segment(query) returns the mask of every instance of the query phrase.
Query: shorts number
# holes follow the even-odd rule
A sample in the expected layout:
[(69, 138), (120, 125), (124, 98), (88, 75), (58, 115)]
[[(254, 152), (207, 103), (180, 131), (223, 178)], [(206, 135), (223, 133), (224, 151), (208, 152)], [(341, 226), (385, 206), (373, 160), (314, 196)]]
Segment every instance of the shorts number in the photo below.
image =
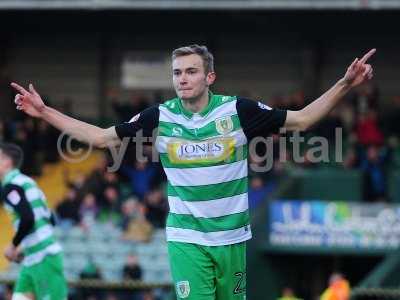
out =
[(237, 283), (233, 292), (234, 294), (238, 294), (242, 293), (246, 291), (246, 272), (236, 272), (234, 275), (239, 278)]

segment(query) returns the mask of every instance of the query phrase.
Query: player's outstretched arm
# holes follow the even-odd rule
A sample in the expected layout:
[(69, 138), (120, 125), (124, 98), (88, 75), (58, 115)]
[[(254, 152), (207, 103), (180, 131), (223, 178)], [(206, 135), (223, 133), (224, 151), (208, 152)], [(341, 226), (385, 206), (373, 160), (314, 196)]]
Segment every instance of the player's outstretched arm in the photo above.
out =
[(367, 60), (376, 52), (376, 49), (372, 49), (360, 59), (356, 58), (348, 68), (343, 78), (342, 78), (332, 87), (320, 97), (299, 111), (288, 111), (286, 121), (284, 127), (289, 130), (305, 130), (319, 121), (329, 113), (332, 109), (347, 92), (354, 87), (366, 81), (370, 80), (373, 76), (373, 70), (371, 65), (367, 64)]
[(46, 105), (41, 98), (39, 94), (35, 89), (31, 83), (29, 86), (29, 91), (16, 83), (11, 83), (11, 85), (17, 92), (15, 99), (16, 108), (35, 118), (40, 118), (44, 120), (61, 131), (70, 135), (80, 141), (100, 148), (104, 148), (108, 146), (118, 145), (120, 141), (113, 126), (107, 129), (101, 128), (81, 121), (70, 117)]

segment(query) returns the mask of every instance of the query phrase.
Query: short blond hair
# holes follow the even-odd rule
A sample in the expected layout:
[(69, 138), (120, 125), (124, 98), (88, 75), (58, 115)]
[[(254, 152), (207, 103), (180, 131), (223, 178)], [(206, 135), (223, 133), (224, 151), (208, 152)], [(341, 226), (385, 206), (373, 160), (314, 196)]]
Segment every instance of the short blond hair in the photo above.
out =
[(193, 45), (186, 46), (175, 49), (172, 53), (172, 60), (176, 59), (178, 57), (185, 56), (193, 54), (197, 54), (198, 55), (202, 58), (205, 72), (207, 74), (211, 72), (214, 72), (214, 58), (211, 52), (210, 53), (208, 49), (206, 46), (202, 45), (193, 44)]

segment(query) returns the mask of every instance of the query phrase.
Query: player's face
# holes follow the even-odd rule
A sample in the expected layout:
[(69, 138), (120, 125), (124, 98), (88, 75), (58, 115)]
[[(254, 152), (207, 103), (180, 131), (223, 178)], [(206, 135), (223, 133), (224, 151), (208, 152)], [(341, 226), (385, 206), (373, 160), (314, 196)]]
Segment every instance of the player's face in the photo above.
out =
[(215, 78), (215, 73), (211, 72), (205, 75), (205, 72), (202, 58), (196, 54), (190, 54), (192, 55), (181, 56), (174, 59), (172, 64), (173, 70), (173, 82), (175, 90), (179, 98), (183, 100), (195, 100), (203, 95), (208, 92), (208, 87), (214, 82)]
[(3, 177), (8, 170), (9, 170), (11, 166), (11, 162), (9, 158), (5, 155), (3, 154), (1, 150), (0, 151), (0, 177)]

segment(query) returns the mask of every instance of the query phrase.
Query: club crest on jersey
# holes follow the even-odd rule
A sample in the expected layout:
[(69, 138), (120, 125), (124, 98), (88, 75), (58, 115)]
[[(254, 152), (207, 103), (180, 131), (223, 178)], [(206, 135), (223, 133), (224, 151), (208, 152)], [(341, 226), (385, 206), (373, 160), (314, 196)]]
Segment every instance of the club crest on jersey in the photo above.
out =
[(179, 281), (178, 283), (177, 281), (176, 287), (177, 293), (179, 298), (187, 298), (189, 296), (190, 292), (190, 286), (189, 281)]
[(232, 131), (233, 129), (233, 122), (230, 115), (225, 117), (219, 118), (215, 120), (216, 128), (217, 132), (224, 135)]

